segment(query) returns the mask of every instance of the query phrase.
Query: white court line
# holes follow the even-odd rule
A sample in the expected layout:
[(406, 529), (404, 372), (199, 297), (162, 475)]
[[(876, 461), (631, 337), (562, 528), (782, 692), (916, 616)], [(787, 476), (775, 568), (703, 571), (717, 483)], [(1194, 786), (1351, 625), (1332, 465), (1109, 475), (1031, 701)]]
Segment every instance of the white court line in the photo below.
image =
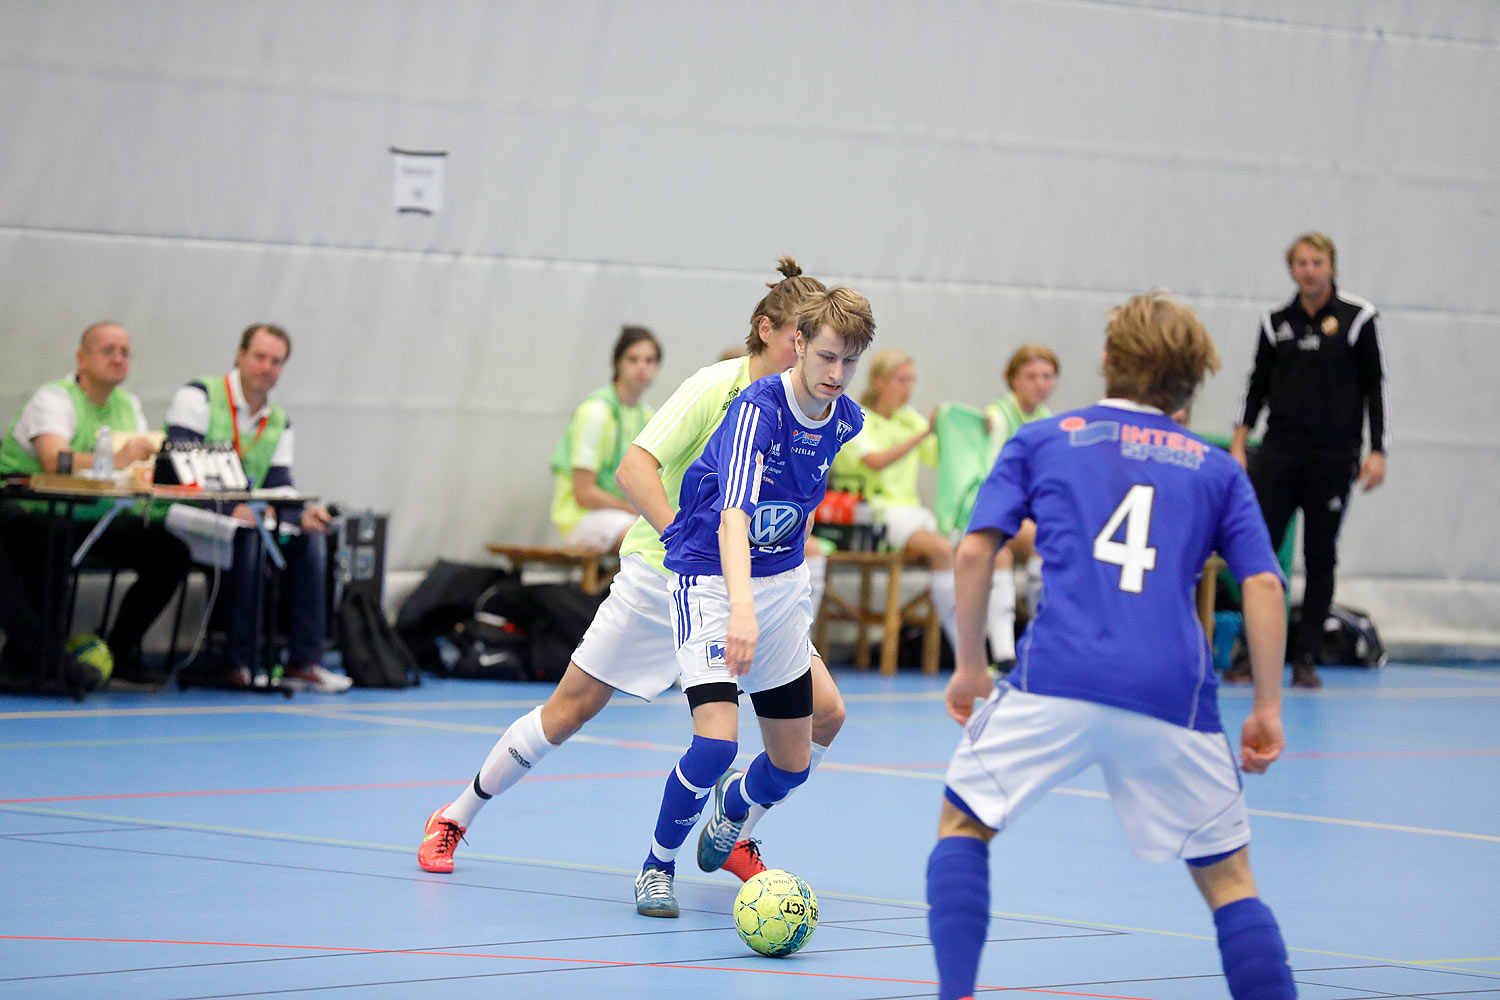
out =
[[(268, 830), (96, 813), (32, 806), (0, 806), (1, 812), (127, 824), (153, 830), (164, 829), (224, 834), (277, 841), (410, 855), (411, 846), (291, 834)], [(1121, 925), (1076, 918), (991, 910), (990, 917), (1017, 919), (1086, 928), (1093, 928), (1213, 942), (1209, 935), (1130, 925)], [(1496, 957), (1426, 959), (1405, 959), (1349, 953), (1289, 945), (1288, 952), (1374, 962), (1391, 965), (1408, 965), (1462, 972), (1474, 971), (1456, 967), (1462, 963), (1496, 962)], [(468, 859), (633, 877), (637, 870), (605, 866), (474, 852), (465, 852)], [(827, 897), (912, 908), (920, 912), (928, 909), (924, 902), (819, 890), (819, 894)], [(724, 886), (722, 879), (709, 879), (691, 874), (678, 875), (678, 881), (718, 886)], [(411, 873), (412, 880), (426, 880), (426, 875)], [(366, 872), (349, 872), (355, 876)]]
[[(492, 735), (503, 731), (501, 727), (365, 714), (365, 710), (389, 707), (410, 710), (418, 706), (408, 703), (376, 703), (343, 708), (335, 705), (306, 706), (276, 706), (209, 708), (110, 710), (94, 713), (83, 710), (66, 710), (56, 713), (15, 713), (29, 717), (87, 715), (237, 714), (256, 711), (449, 732), (468, 732)], [(1251, 809), (1250, 815), (1355, 828), (1500, 843), (1500, 836), (1296, 813)], [(936, 772), (825, 762), (820, 769), (861, 773), (934, 782), (944, 781), (944, 775)], [(569, 740), (597, 745), (680, 753), (685, 749), (681, 743), (669, 744), (595, 736), (579, 733)], [(942, 698), (942, 693), (922, 693), (916, 696), (896, 694), (865, 696), (878, 701), (932, 701)], [(1107, 793), (1091, 790), (1060, 787), (1051, 790), (1059, 794), (1096, 799), (1108, 799)], [(532, 707), (535, 701), (483, 703), (493, 707)], [(425, 703), (424, 708), (435, 706), (473, 708), (476, 703)], [(1500, 687), (1477, 690), (1488, 696), (1500, 694)], [(1469, 691), (1474, 689), (1438, 689), (1446, 692)]]
[[(1500, 843), (1500, 836), (1314, 815), (1265, 810), (1249, 809), (1250, 815), (1365, 829)], [(825, 761), (818, 769), (848, 772), (942, 783), (945, 777), (942, 773)], [(596, 745), (652, 750), (680, 754), (685, 749), (682, 744), (665, 744), (588, 735), (580, 733), (570, 739)], [(329, 718), (355, 719), (393, 725), (478, 731), (480, 727), (467, 727), (382, 716), (367, 718), (351, 712), (329, 712)], [(1109, 799), (1108, 793), (1094, 790), (1058, 787), (1050, 791), (1060, 794), (1093, 799)], [(498, 731), (492, 728), (482, 731), (493, 732)]]
[[(456, 712), (534, 708), (545, 699), (508, 699), (504, 700), (411, 702), (407, 701), (349, 703), (347, 707), (325, 702), (316, 706), (255, 704), (212, 706), (47, 709), (0, 712), (0, 721), (42, 720), (47, 719), (251, 715), (322, 715), (326, 713), (398, 711), (407, 713)], [(1494, 682), (1470, 687), (1417, 687), (1362, 689), (1285, 690), (1283, 699), (1390, 699), (1500, 697), (1500, 676)], [(845, 703), (870, 704), (932, 703), (944, 701), (943, 691), (844, 694)], [(685, 697), (674, 691), (649, 703), (628, 697), (610, 702), (609, 708), (637, 709), (685, 703)], [(1220, 695), (1228, 701), (1249, 700), (1253, 693), (1249, 687), (1220, 687)], [(1469, 680), (1481, 680), (1470, 673), (1454, 670), (1449, 672)]]

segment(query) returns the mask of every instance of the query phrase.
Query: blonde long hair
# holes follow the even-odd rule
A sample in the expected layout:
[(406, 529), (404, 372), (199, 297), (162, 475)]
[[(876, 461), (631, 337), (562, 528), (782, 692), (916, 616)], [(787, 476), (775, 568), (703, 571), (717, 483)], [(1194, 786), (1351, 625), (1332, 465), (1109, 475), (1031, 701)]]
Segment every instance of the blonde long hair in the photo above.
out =
[(874, 408), (879, 396), (879, 387), (877, 383), (882, 383), (892, 375), (896, 369), (907, 363), (914, 363), (913, 357), (904, 351), (896, 348), (889, 348), (877, 352), (870, 361), (868, 369), (869, 375), (867, 386), (857, 401), (867, 410)]

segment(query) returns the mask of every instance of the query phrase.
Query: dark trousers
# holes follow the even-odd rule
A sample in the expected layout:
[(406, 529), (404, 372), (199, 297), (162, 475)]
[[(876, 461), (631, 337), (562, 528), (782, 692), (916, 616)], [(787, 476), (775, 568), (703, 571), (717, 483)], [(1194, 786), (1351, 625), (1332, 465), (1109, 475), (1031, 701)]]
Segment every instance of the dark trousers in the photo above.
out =
[[(304, 533), (283, 539), (279, 546), (287, 564), (282, 578), (283, 602), (286, 612), (288, 650), (287, 665), (294, 668), (322, 663), (327, 630), (326, 593), (327, 540), (324, 534)], [(260, 571), (259, 536), (255, 529), (247, 527), (235, 532), (233, 565), (226, 579), (227, 619), (225, 623), (229, 655), (235, 665), (255, 666), (256, 621), (254, 612)]]
[[(121, 513), (88, 550), (88, 563), (133, 570), (138, 578), (125, 593), (106, 639), (117, 666), (128, 673), (139, 655), (141, 641), (146, 631), (174, 596), (191, 563), (186, 545), (158, 524), (145, 524), (137, 514)], [(40, 514), (23, 513), (4, 523), (4, 544), (31, 597), (34, 607), (45, 607), (48, 519)], [(71, 552), (64, 552), (61, 544), (54, 544), (52, 578), (55, 584), (66, 580)], [(93, 523), (80, 521), (73, 526), (75, 547), (93, 528)]]
[(1337, 539), (1357, 469), (1357, 459), (1348, 455), (1320, 453), (1293, 453), (1262, 447), (1249, 462), (1249, 472), (1274, 548), (1279, 548), (1293, 514), (1300, 509), (1303, 515), (1305, 584), (1300, 627), (1289, 642), (1292, 658), (1317, 656), (1324, 622), (1334, 595)]
[(7, 667), (14, 665), (29, 671), (40, 662), (44, 637), (42, 620), (22, 577), (12, 562), (8, 551), (0, 537), (0, 631), (5, 637), (4, 661)]

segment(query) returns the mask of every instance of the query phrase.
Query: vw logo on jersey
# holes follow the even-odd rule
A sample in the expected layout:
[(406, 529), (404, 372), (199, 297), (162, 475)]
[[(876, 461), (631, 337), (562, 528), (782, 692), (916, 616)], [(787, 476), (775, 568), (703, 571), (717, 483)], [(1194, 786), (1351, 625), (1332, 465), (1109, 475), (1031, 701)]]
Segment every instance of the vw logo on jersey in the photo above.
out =
[(758, 547), (771, 546), (786, 538), (799, 528), (802, 520), (802, 511), (796, 504), (779, 501), (773, 501), (757, 505), (750, 521), (748, 536), (751, 544)]

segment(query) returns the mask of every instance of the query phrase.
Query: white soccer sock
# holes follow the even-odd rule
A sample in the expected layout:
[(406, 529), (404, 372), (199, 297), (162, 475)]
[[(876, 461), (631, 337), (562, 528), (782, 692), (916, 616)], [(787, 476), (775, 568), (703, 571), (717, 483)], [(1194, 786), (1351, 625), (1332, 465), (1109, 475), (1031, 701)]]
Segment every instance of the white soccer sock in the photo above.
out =
[(956, 585), (953, 569), (931, 571), (930, 589), (931, 599), (949, 643), (956, 653), (957, 649), (956, 628)]
[[(748, 840), (754, 827), (769, 810), (769, 806), (757, 804), (752, 804), (739, 836), (740, 841)], [(809, 772), (815, 771), (830, 748), (814, 742), (811, 745), (811, 752)]]
[(524, 776), (555, 747), (546, 739), (541, 722), (541, 705), (512, 723), (491, 750), (474, 781), (443, 812), (444, 817), (466, 828), (488, 800), (505, 792)]
[(987, 623), (991, 655), (997, 663), (1016, 658), (1014, 630), (1016, 602), (1015, 584), (1012, 569), (995, 569), (992, 579), (992, 588), (988, 608)]
[(805, 561), (808, 569), (811, 587), (811, 610), (814, 623), (817, 618), (825, 588), (827, 563), (826, 555), (808, 556)]

